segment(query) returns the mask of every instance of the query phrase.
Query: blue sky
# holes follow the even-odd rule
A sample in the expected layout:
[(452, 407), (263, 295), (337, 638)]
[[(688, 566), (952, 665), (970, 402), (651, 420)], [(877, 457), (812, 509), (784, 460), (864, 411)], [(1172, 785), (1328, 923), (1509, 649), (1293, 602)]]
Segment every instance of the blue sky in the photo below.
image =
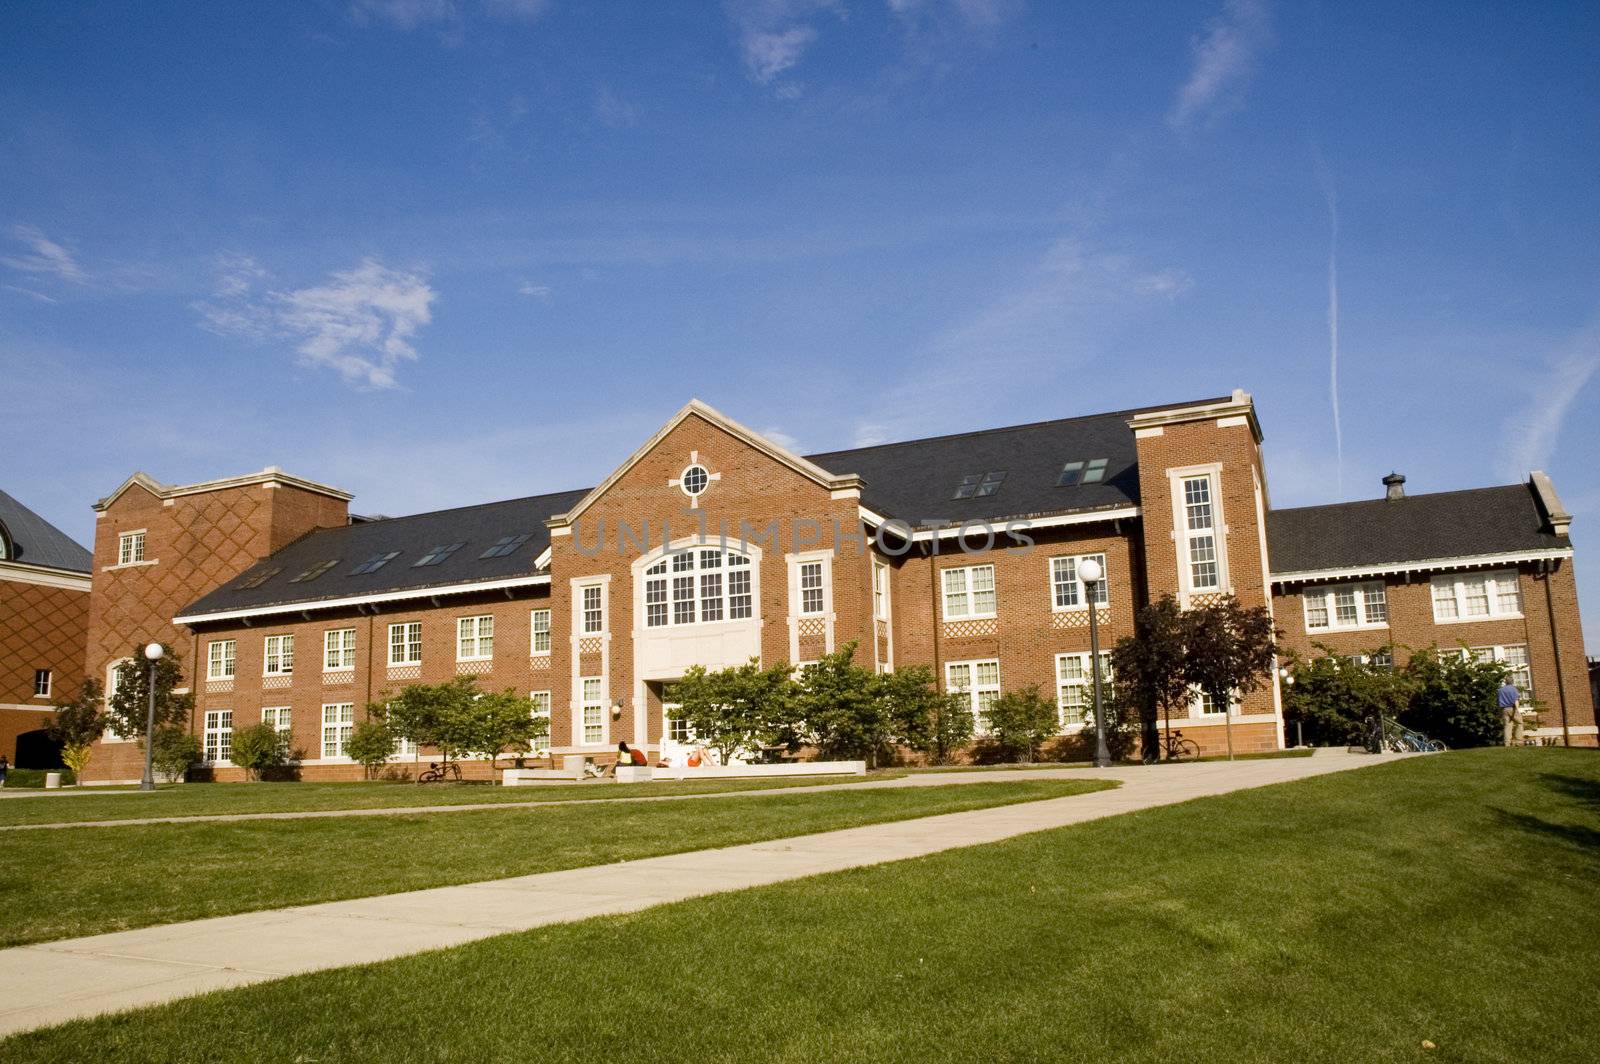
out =
[(1374, 497), (1393, 468), (1418, 492), (1509, 482), (1546, 468), (1575, 516), (1590, 652), (1600, 651), (1600, 403), (1600, 62), (1600, 9), (1592, 4), (1275, 4), (1265, 0), (1074, 5), (1013, 0), (733, 0), (720, 4), (585, 4), (569, 0), (291, 0), (269, 5), (56, 2), (0, 8), (0, 395), (4, 395), (4, 487), (82, 541), (93, 536), (89, 504), (137, 468), (174, 483), (278, 466), (355, 491), (359, 512), (408, 512), (593, 484), (692, 395), (805, 451), (1250, 390), (1261, 409), (1275, 506)]

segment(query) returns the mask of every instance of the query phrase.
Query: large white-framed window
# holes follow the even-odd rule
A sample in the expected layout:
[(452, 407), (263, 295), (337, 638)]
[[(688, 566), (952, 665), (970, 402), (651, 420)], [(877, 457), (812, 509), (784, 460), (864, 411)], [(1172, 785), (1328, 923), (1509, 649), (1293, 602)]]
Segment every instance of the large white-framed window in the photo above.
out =
[(263, 654), (263, 676), (286, 676), (292, 674), (294, 659), (294, 634), (282, 634), (264, 637)]
[(551, 745), (552, 695), (549, 690), (530, 691), (530, 701), (534, 704), (530, 715), (536, 720), (543, 720), (545, 724), (544, 734), (535, 736), (530, 742), (530, 755), (538, 758), (549, 754)]
[(1382, 581), (1338, 584), (1303, 588), (1302, 597), (1306, 630), (1312, 632), (1349, 629), (1388, 627), (1386, 588)]
[(236, 641), (232, 639), (212, 641), (208, 643), (208, 659), (207, 680), (222, 680), (231, 679), (235, 676), (236, 654)]
[(997, 658), (979, 660), (947, 662), (945, 669), (946, 689), (948, 693), (959, 694), (965, 698), (973, 715), (976, 730), (981, 733), (988, 732), (988, 709), (1000, 696), (1000, 664)]
[(1522, 616), (1522, 602), (1518, 574), (1514, 569), (1484, 573), (1447, 574), (1433, 577), (1431, 587), (1434, 621), (1444, 623)]
[[(1055, 657), (1057, 684), (1058, 719), (1061, 726), (1069, 728), (1093, 723), (1093, 676), (1090, 664), (1091, 654), (1087, 652), (1058, 653)], [(1102, 652), (1100, 656), (1100, 676), (1103, 697), (1108, 692), (1111, 678), (1110, 653)]]
[(271, 726), (286, 742), (291, 735), (291, 706), (268, 706), (261, 709), (261, 723)]
[(1175, 478), (1180, 557), (1184, 570), (1184, 586), (1191, 592), (1219, 591), (1224, 588), (1224, 568), (1219, 543), (1220, 520), (1217, 494), (1218, 474), (1213, 471), (1185, 473)]
[(33, 689), (35, 698), (47, 698), (51, 696), (53, 684), (53, 674), (51, 669), (45, 668), (35, 670), (34, 684)]
[(545, 656), (551, 653), (551, 625), (552, 613), (549, 608), (531, 610), (530, 615), (530, 656)]
[(1492, 661), (1504, 663), (1510, 671), (1512, 681), (1525, 699), (1531, 697), (1533, 692), (1527, 645), (1522, 644), (1447, 648), (1438, 652), (1442, 658), (1458, 658), (1467, 657), (1482, 662)]
[(356, 654), (356, 628), (326, 629), (324, 641), (325, 645), (324, 672), (335, 672), (352, 670), (355, 666)]
[(996, 617), (995, 568), (993, 564), (982, 565), (944, 569), (941, 575), (944, 620)]
[(819, 616), (825, 612), (824, 562), (818, 561), (802, 561), (797, 567), (799, 598), (798, 615), (803, 616)]
[(740, 552), (719, 547), (687, 547), (668, 554), (648, 567), (644, 574), (644, 611), (646, 627), (662, 627), (747, 619), (752, 616), (753, 604), (750, 557)]
[(353, 731), (354, 719), (354, 702), (322, 704), (322, 755), (324, 759), (345, 757), (346, 746)]
[(1094, 587), (1094, 603), (1101, 607), (1109, 605), (1109, 577), (1104, 553), (1096, 553), (1076, 556), (1054, 557), (1049, 560), (1053, 611), (1084, 609), (1088, 601), (1088, 588), (1077, 573), (1083, 561), (1095, 560), (1101, 567), (1102, 577)]
[(581, 679), (581, 736), (581, 742), (585, 745), (603, 744), (606, 740), (606, 711), (604, 681), (603, 677), (586, 677)]
[(890, 566), (874, 559), (872, 566), (873, 586), (873, 613), (875, 620), (888, 621), (890, 617)]
[(411, 666), (420, 665), (422, 661), (422, 621), (406, 621), (388, 625), (388, 666)]
[[(121, 675), (120, 666), (125, 663), (129, 663), (133, 659), (125, 658), (110, 663), (107, 667), (104, 688), (104, 703), (108, 711), (113, 703), (120, 684)], [(122, 735), (110, 722), (108, 713), (108, 721), (102, 734), (102, 742), (125, 742), (131, 737)]]
[(207, 710), (204, 717), (203, 744), (203, 757), (206, 763), (215, 765), (227, 763), (231, 758), (232, 711), (228, 709)]
[(128, 565), (145, 561), (146, 530), (141, 529), (121, 533), (118, 538), (118, 546), (117, 565)]
[(458, 661), (490, 660), (493, 656), (494, 636), (494, 615), (476, 615), (458, 618)]
[(605, 631), (605, 612), (604, 589), (600, 584), (585, 585), (581, 590), (582, 601), (581, 606), (581, 632), (586, 635), (601, 634)]

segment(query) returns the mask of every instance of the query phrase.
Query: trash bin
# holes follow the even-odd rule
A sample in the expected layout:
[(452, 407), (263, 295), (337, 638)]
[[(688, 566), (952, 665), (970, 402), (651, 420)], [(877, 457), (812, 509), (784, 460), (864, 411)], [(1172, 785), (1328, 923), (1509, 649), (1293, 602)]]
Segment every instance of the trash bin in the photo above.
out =
[(44, 785), (46, 789), (59, 789), (61, 786), (61, 772), (46, 772)]

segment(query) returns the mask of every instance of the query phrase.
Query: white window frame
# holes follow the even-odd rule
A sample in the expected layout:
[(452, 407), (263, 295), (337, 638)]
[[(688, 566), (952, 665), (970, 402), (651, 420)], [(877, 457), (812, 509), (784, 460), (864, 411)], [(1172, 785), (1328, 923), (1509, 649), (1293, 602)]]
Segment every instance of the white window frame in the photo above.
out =
[[(996, 567), (992, 562), (987, 564), (947, 568), (940, 570), (939, 582), (942, 619), (947, 621), (996, 618), (998, 608), (998, 591), (996, 579)], [(977, 575), (987, 571), (989, 584), (988, 593), (993, 596), (993, 605), (986, 611), (979, 611), (977, 600), (982, 591), (976, 587)], [(951, 613), (952, 597), (960, 599), (962, 612)], [(952, 588), (952, 579), (959, 575), (960, 588)]]
[[(348, 759), (345, 749), (354, 725), (354, 702), (349, 702), (323, 703), (322, 710), (319, 750), (323, 761)], [(329, 752), (331, 735), (333, 752)]]
[[(120, 675), (119, 666), (124, 663), (131, 662), (132, 658), (124, 658), (111, 662), (107, 667), (104, 688), (104, 703), (108, 711), (117, 690)], [(123, 735), (115, 730), (114, 726), (108, 721), (103, 731), (101, 741), (105, 743), (124, 742), (129, 741), (131, 737)]]
[(235, 677), (237, 658), (236, 639), (210, 640), (207, 645), (207, 681), (231, 680)]
[(551, 654), (553, 614), (550, 607), (530, 610), (530, 657), (543, 657)]
[(530, 743), (529, 756), (538, 757), (549, 756), (553, 739), (552, 692), (548, 690), (533, 690), (529, 696), (534, 705), (531, 715), (534, 719), (544, 719), (547, 723), (545, 736), (535, 736)]
[(355, 665), (356, 629), (352, 627), (324, 630), (324, 673), (334, 673), (352, 671)]
[[(36, 668), (35, 673), (33, 698), (50, 698), (53, 688), (53, 670), (49, 668)], [(41, 691), (41, 678), (43, 682)]]
[(140, 564), (146, 560), (145, 556), (147, 529), (137, 529), (119, 533), (118, 542), (117, 566), (124, 566)]
[(294, 650), (294, 634), (280, 634), (263, 637), (263, 676), (288, 676), (293, 674)]
[[(1187, 606), (1188, 595), (1196, 594), (1228, 593), (1231, 588), (1227, 552), (1228, 531), (1221, 493), (1222, 464), (1215, 463), (1167, 470), (1173, 511), (1173, 536), (1178, 569), (1181, 601)], [(1211, 526), (1209, 531), (1190, 528), (1187, 513), (1186, 481), (1205, 479), (1209, 482), (1209, 503), (1211, 511)], [(1216, 585), (1195, 586), (1193, 579), (1192, 541), (1211, 535), (1217, 576)]]
[(822, 558), (797, 561), (796, 569), (797, 591), (796, 616), (805, 617), (825, 616), (827, 612), (827, 566)]
[(261, 723), (270, 725), (280, 737), (289, 738), (292, 734), (292, 710), (290, 706), (264, 706), (261, 711)]
[(647, 564), (635, 569), (635, 602), (638, 613), (636, 625), (648, 631), (730, 623), (748, 624), (754, 617), (757, 606), (754, 554), (711, 542), (683, 544), (647, 560)]
[(210, 765), (226, 765), (231, 763), (232, 709), (213, 709), (205, 711), (203, 733), (202, 756), (204, 763)]
[(492, 660), (494, 641), (494, 614), (457, 617), (456, 661), (460, 662)]
[(1520, 650), (1525, 663), (1520, 667), (1513, 666), (1514, 672), (1526, 674), (1526, 684), (1519, 683), (1513, 678), (1524, 700), (1533, 697), (1531, 657), (1527, 644), (1513, 644), (1476, 646), (1471, 647), (1461, 646), (1441, 649), (1438, 653), (1441, 659), (1460, 658), (1469, 656), (1477, 661), (1492, 661), (1504, 663), (1508, 661), (1510, 651)]
[[(1048, 570), (1052, 612), (1086, 611), (1088, 607), (1087, 585), (1078, 574), (1083, 562), (1092, 559), (1101, 564), (1102, 578), (1096, 585), (1096, 606), (1102, 609), (1109, 608), (1109, 571), (1107, 567), (1105, 553), (1097, 553), (1053, 557), (1048, 560)], [(1069, 591), (1075, 602), (1062, 603), (1063, 591)]]
[[(1000, 663), (998, 657), (945, 662), (945, 692), (965, 695), (968, 702), (968, 709), (973, 714), (975, 734), (987, 734), (987, 729), (983, 714), (984, 709), (1002, 694)], [(978, 683), (979, 666), (994, 665), (994, 683)], [(964, 671), (967, 679), (963, 682), (956, 677)]]
[[(1091, 651), (1058, 653), (1054, 656), (1055, 678), (1059, 727), (1066, 731), (1074, 731), (1093, 724), (1093, 674), (1090, 667)], [(1100, 653), (1100, 678), (1103, 698), (1110, 691), (1111, 673), (1111, 655), (1107, 650)], [(1072, 704), (1072, 692), (1080, 692), (1081, 704)], [(1077, 669), (1069, 675), (1064, 667), (1070, 661)]]
[[(1304, 587), (1301, 592), (1303, 621), (1308, 635), (1324, 632), (1389, 628), (1387, 588), (1383, 581), (1359, 581)], [(1339, 593), (1346, 591), (1354, 593), (1357, 619), (1354, 623), (1339, 622), (1337, 600)], [(1312, 625), (1313, 603), (1319, 601), (1326, 614), (1327, 623), (1320, 626)], [(1383, 603), (1383, 618), (1378, 620), (1370, 620), (1371, 605), (1375, 599), (1375, 594)]]
[(890, 567), (884, 562), (874, 559), (872, 563), (873, 595), (873, 615), (875, 620), (884, 621), (890, 620), (891, 606)]
[(590, 583), (579, 586), (578, 595), (579, 630), (581, 635), (600, 635), (605, 633), (606, 613), (606, 598), (604, 586), (598, 583)]
[[(1513, 570), (1450, 573), (1432, 577), (1429, 590), (1434, 622), (1439, 624), (1466, 623), (1503, 619), (1519, 619), (1524, 617), (1522, 595), (1518, 571)], [(1466, 613), (1466, 582), (1483, 579), (1488, 612), (1470, 615)], [(1439, 592), (1448, 588), (1456, 612), (1454, 616), (1441, 616), (1439, 610), (1440, 605)], [(1503, 610), (1500, 599), (1506, 588), (1503, 584), (1516, 593), (1517, 609), (1513, 612)]]
[[(578, 744), (585, 746), (603, 746), (607, 744), (609, 725), (609, 710), (604, 676), (591, 676), (579, 678), (580, 706), (575, 721)], [(595, 717), (591, 723), (591, 711)]]
[[(422, 662), (422, 620), (413, 620), (389, 624), (387, 629), (388, 653), (388, 667), (420, 666)], [(396, 657), (397, 648), (401, 657)]]

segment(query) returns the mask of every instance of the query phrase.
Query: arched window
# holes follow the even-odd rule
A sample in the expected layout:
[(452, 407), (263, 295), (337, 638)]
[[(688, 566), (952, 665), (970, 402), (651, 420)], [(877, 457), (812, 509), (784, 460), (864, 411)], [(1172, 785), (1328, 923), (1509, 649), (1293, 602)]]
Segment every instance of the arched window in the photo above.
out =
[(644, 599), (645, 626), (651, 628), (746, 619), (753, 617), (751, 561), (747, 554), (718, 547), (690, 547), (667, 554), (644, 571)]

